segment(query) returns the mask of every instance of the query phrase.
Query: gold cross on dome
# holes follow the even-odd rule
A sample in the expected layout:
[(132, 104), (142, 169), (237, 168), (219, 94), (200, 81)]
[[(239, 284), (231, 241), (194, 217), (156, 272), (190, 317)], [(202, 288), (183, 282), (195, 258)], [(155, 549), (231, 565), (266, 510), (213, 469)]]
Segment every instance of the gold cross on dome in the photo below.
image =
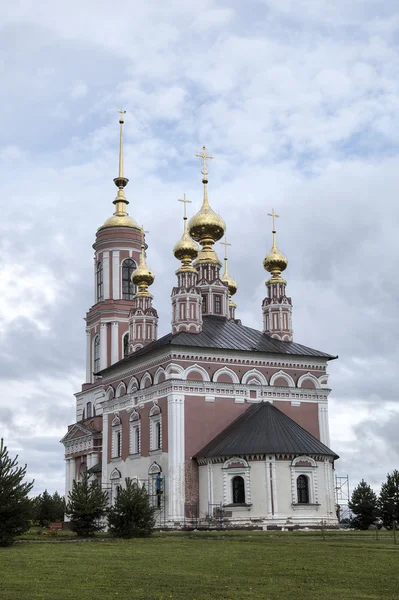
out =
[(184, 219), (187, 219), (186, 210), (186, 206), (189, 202), (190, 203), (192, 202), (186, 199), (186, 194), (184, 194), (184, 199), (178, 199), (178, 201), (183, 203), (184, 205)]
[(207, 167), (207, 159), (211, 159), (215, 158), (212, 156), (208, 156), (206, 153), (206, 148), (204, 145), (202, 148), (202, 152), (203, 153), (194, 155), (199, 158), (202, 158), (203, 162), (203, 170), (201, 171), (203, 175), (207, 175), (208, 174)]
[(274, 209), (275, 208), (273, 208), (271, 213), (267, 213), (269, 214), (267, 215), (272, 217), (272, 223), (273, 231), (275, 231), (275, 218), (279, 218), (279, 215), (275, 214)]
[(220, 243), (225, 246), (225, 259), (227, 259), (227, 247), (233, 245), (230, 243), (228, 243), (226, 237), (223, 242)]
[(126, 114), (126, 110), (119, 109), (117, 112), (121, 115), (119, 120), (123, 123), (124, 122), (123, 115)]

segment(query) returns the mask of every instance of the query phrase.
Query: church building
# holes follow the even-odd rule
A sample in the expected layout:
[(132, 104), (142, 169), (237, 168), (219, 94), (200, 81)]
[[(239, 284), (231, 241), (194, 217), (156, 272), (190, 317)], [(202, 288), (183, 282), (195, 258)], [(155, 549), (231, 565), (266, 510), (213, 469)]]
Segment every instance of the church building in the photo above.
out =
[(76, 420), (61, 441), (65, 447), (66, 496), (86, 470), (108, 493), (111, 504), (128, 476), (148, 491), (160, 527), (240, 527), (283, 528), (337, 526), (334, 495), (334, 462), (339, 456), (330, 448), (328, 413), (328, 362), (336, 357), (297, 343), (293, 338), (291, 298), (286, 295), (286, 282), (282, 275), (289, 262), (277, 246), (274, 209), (271, 250), (262, 262), (268, 274), (265, 299), (259, 299), (259, 321), (264, 320), (261, 331), (246, 327), (237, 316), (233, 298), (238, 286), (229, 273), (225, 242), (224, 268), (215, 251), (215, 243), (224, 237), (226, 226), (222, 218), (212, 210), (208, 198), (207, 156), (205, 147), (201, 150), (203, 197), (201, 209), (188, 222), (184, 197), (183, 235), (172, 250), (177, 260), (176, 283), (171, 292), (171, 332), (158, 339), (158, 314), (149, 289), (154, 281), (144, 231), (127, 212), (126, 185), (123, 164), (123, 116), (121, 112), (119, 166), (114, 214), (97, 230), (94, 248), (94, 302), (86, 316), (86, 380), (76, 398)]

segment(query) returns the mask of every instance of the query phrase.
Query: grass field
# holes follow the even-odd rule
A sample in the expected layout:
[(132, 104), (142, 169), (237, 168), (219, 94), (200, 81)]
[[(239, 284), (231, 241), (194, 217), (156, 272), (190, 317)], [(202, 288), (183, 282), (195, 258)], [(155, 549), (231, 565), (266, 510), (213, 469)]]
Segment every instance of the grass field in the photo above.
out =
[(327, 600), (376, 599), (399, 600), (399, 545), (394, 545), (390, 532), (381, 532), (378, 540), (371, 531), (363, 535), (346, 532), (326, 533), (326, 540), (318, 533), (276, 533), (268, 532), (230, 533), (158, 534), (148, 540), (71, 542), (18, 543), (9, 548), (0, 549), (0, 600), (119, 600), (123, 599), (158, 600), (255, 600)]

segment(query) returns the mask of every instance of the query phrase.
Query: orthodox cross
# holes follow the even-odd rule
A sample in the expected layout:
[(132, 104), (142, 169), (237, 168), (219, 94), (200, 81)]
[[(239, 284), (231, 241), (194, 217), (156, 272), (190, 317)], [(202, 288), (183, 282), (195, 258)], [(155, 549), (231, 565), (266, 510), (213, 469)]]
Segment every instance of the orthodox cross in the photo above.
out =
[(178, 199), (178, 201), (183, 203), (184, 205), (184, 217), (185, 221), (187, 219), (186, 210), (186, 206), (189, 202), (190, 203), (192, 202), (186, 199), (186, 194), (184, 194), (184, 199)]
[(231, 244), (227, 242), (226, 237), (223, 242), (220, 243), (225, 246), (225, 259), (227, 259), (227, 247), (230, 246), (231, 246)]
[(203, 170), (201, 171), (203, 175), (207, 175), (208, 174), (207, 167), (207, 159), (212, 159), (215, 157), (211, 156), (207, 156), (206, 152), (206, 148), (204, 145), (202, 148), (202, 152), (203, 153), (194, 155), (199, 158), (202, 158), (203, 162)]
[(274, 209), (275, 208), (273, 208), (271, 213), (267, 213), (269, 214), (267, 215), (272, 217), (272, 223), (273, 229), (271, 230), (275, 231), (275, 218), (279, 218), (279, 215), (275, 214)]
[(150, 232), (144, 229), (144, 225), (141, 226), (143, 237), (143, 243), (144, 245), (145, 234), (147, 234)]

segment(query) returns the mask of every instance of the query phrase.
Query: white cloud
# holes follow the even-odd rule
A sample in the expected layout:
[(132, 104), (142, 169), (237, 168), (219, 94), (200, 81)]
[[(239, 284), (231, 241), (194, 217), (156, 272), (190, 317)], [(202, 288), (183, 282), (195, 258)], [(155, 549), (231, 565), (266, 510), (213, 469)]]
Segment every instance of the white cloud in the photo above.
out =
[[(210, 167), (210, 203), (226, 219), (231, 242), (230, 271), (239, 284), (238, 315), (248, 326), (261, 327), (261, 299), (265, 293), (262, 260), (271, 243), (266, 213), (274, 206), (281, 217), (278, 227), (279, 244), (289, 258), (288, 289), (293, 299), (296, 340), (341, 356), (330, 365), (333, 398), (330, 410), (334, 447), (353, 480), (372, 475), (374, 485), (397, 460), (398, 453), (381, 432), (389, 426), (384, 411), (396, 412), (397, 316), (394, 261), (397, 254), (399, 91), (397, 33), (399, 26), (399, 10), (394, 2), (329, 2), (264, 0), (253, 4), (251, 12), (239, 2), (225, 3), (207, 0), (200, 5), (174, 0), (164, 6), (155, 1), (133, 5), (121, 0), (117, 11), (105, 0), (71, 3), (19, 2), (0, 9), (3, 44), (9, 54), (1, 66), (3, 79), (9, 85), (0, 92), (5, 121), (0, 134), (0, 192), (4, 208), (0, 226), (5, 245), (0, 268), (0, 327), (4, 336), (15, 330), (15, 346), (7, 342), (8, 366), (19, 362), (24, 328), (29, 328), (29, 354), (24, 357), (26, 389), (5, 377), (6, 389), (15, 388), (40, 417), (34, 425), (25, 415), (26, 432), (18, 438), (7, 428), (13, 448), (31, 447), (36, 456), (35, 471), (44, 482), (39, 443), (42, 435), (60, 467), (53, 485), (63, 490), (62, 450), (48, 425), (50, 413), (58, 435), (73, 408), (77, 380), (63, 388), (60, 372), (71, 373), (84, 366), (84, 315), (92, 300), (91, 246), (96, 228), (109, 216), (115, 191), (112, 181), (117, 169), (117, 108), (127, 109), (125, 128), (125, 169), (130, 181), (127, 191), (132, 216), (150, 230), (148, 260), (157, 277), (153, 287), (161, 333), (168, 331), (170, 322), (170, 295), (176, 262), (170, 251), (181, 232), (180, 212), (176, 200), (184, 192), (193, 201), (192, 212), (198, 208), (201, 196), (199, 165), (193, 155), (205, 143), (216, 158)], [(361, 430), (378, 451), (374, 456), (357, 436)], [(32, 376), (41, 373), (44, 396)], [(4, 394), (3, 409), (15, 401)], [(19, 53), (13, 51), (15, 37), (19, 40)]]

